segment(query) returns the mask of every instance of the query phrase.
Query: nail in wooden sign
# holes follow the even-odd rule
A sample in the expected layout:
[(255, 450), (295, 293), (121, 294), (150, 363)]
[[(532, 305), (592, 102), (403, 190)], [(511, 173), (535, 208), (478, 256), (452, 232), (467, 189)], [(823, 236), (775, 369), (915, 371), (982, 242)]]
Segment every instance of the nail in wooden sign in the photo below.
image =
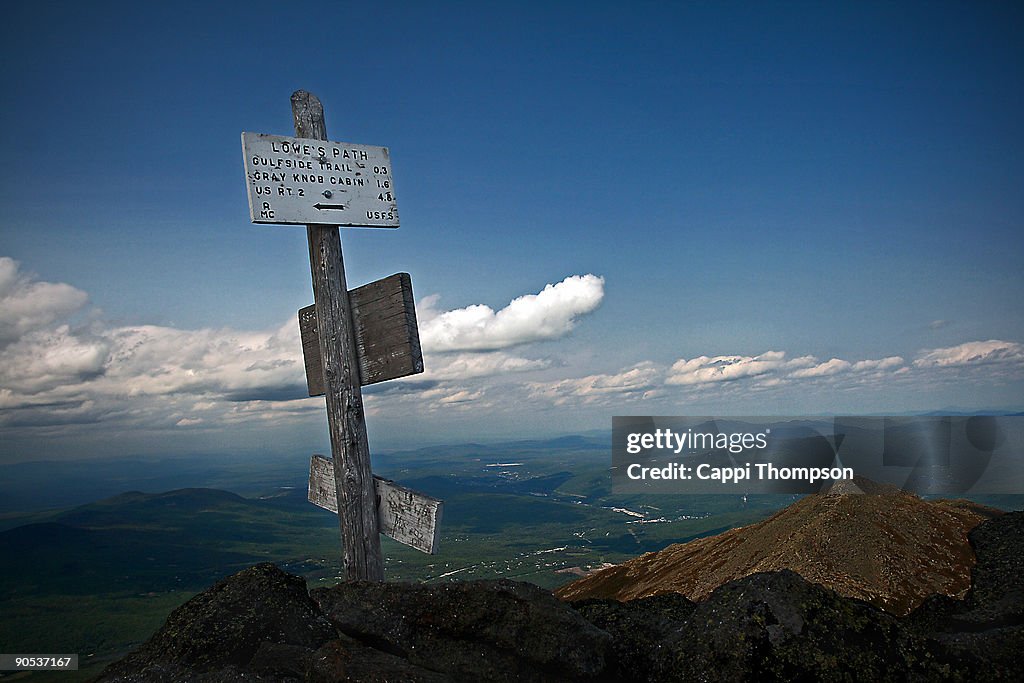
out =
[[(406, 273), (399, 273), (349, 291), (362, 386), (424, 372), (410, 276)], [(318, 337), (315, 304), (299, 310), (299, 324), (309, 396), (323, 395), (325, 391), (323, 368)]]
[[(435, 554), (438, 548), (440, 525), (443, 508), (442, 501), (400, 486), (389, 480), (374, 476), (380, 532), (404, 544), (429, 554)], [(321, 508), (337, 513), (334, 467), (331, 460), (321, 455), (312, 455), (310, 468), (308, 500)]]

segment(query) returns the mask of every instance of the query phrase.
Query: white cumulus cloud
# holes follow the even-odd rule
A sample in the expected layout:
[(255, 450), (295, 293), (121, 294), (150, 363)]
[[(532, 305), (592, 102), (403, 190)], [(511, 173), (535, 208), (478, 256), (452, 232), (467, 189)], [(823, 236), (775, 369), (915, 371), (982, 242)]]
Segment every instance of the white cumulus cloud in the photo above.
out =
[[(154, 325), (106, 326), (96, 321), (74, 328), (67, 320), (87, 303), (87, 294), (69, 285), (46, 282), (22, 272), (14, 260), (0, 257), (0, 423), (0, 427), (9, 427), (112, 422), (140, 427), (206, 428), (252, 420), (279, 422), (304, 418), (323, 405), (307, 398), (298, 326), (294, 316), (276, 328), (261, 330), (222, 328), (181, 329)], [(422, 396), (431, 406), (485, 406), (486, 378), (551, 368), (550, 359), (525, 357), (502, 348), (560, 337), (573, 329), (578, 318), (596, 308), (603, 296), (603, 279), (593, 275), (572, 276), (537, 293), (519, 297), (497, 313), (482, 305), (440, 313), (429, 304), (420, 311), (426, 373), (410, 377), (406, 394)], [(400, 400), (401, 392), (369, 398), (371, 403)]]
[(650, 362), (643, 362), (613, 374), (595, 374), (579, 378), (565, 379), (553, 382), (535, 382), (528, 385), (531, 397), (548, 399), (557, 404), (561, 404), (572, 398), (581, 399), (585, 403), (599, 402), (611, 398), (619, 398), (626, 397), (643, 398), (656, 391), (655, 383), (661, 372), (657, 366)]
[(788, 376), (796, 378), (825, 377), (849, 370), (852, 365), (847, 361), (837, 358), (833, 358), (827, 361), (817, 364), (811, 367), (798, 369), (791, 372)]
[(913, 363), (917, 368), (935, 367), (945, 367), (1000, 363), (1019, 363), (1024, 362), (1024, 345), (1019, 343), (992, 339), (994, 340), (968, 342), (954, 346), (923, 351)]
[(409, 378), (413, 380), (459, 380), (543, 369), (550, 365), (549, 361), (541, 359), (529, 359), (498, 351), (493, 352), (444, 354), (428, 354), (424, 360), (425, 372)]
[[(153, 325), (105, 327), (95, 323), (80, 330), (56, 319), (62, 309), (67, 314), (77, 310), (71, 303), (85, 301), (84, 294), (63, 297), (61, 305), (50, 305), (47, 316), (39, 317), (38, 308), (25, 302), (39, 302), (39, 292), (63, 292), (68, 290), (16, 276), (17, 286), (6, 290), (7, 329), (17, 335), (0, 348), (0, 425), (35, 425), (128, 420), (139, 426), (167, 423), (189, 426), (200, 423), (194, 414), (202, 403), (215, 405), (230, 413), (239, 402), (258, 401), (269, 407), (271, 401), (302, 398), (304, 381), (297, 321), (293, 318), (277, 329), (262, 331), (215, 329), (185, 330)], [(174, 417), (188, 397), (194, 408)]]
[(558, 283), (546, 285), (540, 293), (521, 296), (511, 301), (507, 306), (496, 312), (487, 305), (479, 304), (443, 312), (435, 309), (440, 297), (433, 295), (422, 300), (418, 308), (421, 342), (425, 350), (437, 352), (496, 350), (532, 342), (555, 339), (564, 336), (573, 329), (579, 317), (595, 310), (600, 304), (604, 295), (604, 278), (591, 274), (570, 276)]
[[(757, 356), (702, 356), (691, 359), (680, 359), (671, 366), (666, 383), (672, 385), (694, 385), (736, 380), (741, 378), (760, 376), (779, 369), (786, 365), (785, 352), (769, 351)], [(808, 364), (804, 359), (793, 359), (799, 364)], [(791, 366), (795, 361), (788, 361)]]
[(835, 357), (823, 362), (810, 354), (789, 359), (783, 351), (769, 351), (756, 356), (728, 355), (702, 356), (691, 359), (680, 359), (672, 365), (665, 379), (665, 384), (687, 386), (706, 385), (756, 377), (756, 385), (760, 387), (780, 386), (795, 380), (813, 380), (821, 378), (839, 379), (844, 376), (866, 377), (871, 373), (879, 373), (900, 368), (905, 361), (899, 356), (853, 362)]
[(899, 356), (891, 356), (881, 359), (873, 360), (869, 359), (855, 362), (852, 366), (852, 371), (857, 372), (865, 372), (889, 370), (903, 366), (904, 362), (903, 358)]
[(185, 330), (156, 326), (115, 327), (104, 334), (112, 346), (105, 378), (130, 396), (181, 393), (201, 394), (208, 393), (235, 396), (249, 393), (254, 397), (304, 383), (297, 321), (293, 318), (276, 330), (258, 331), (233, 330), (229, 328)]
[(21, 271), (19, 263), (8, 257), (0, 257), (0, 348), (17, 340), (27, 333), (44, 328), (81, 308), (88, 301), (86, 293), (68, 284), (43, 282)]

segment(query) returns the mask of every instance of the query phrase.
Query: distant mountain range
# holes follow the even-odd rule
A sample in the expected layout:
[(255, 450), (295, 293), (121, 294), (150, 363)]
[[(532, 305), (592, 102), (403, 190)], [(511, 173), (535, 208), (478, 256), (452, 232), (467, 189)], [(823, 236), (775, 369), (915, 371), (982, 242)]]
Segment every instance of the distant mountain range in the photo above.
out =
[[(0, 641), (16, 651), (37, 651), (42, 645), (55, 651), (88, 653), (78, 680), (84, 679), (152, 633), (174, 608), (221, 577), (258, 562), (270, 561), (320, 587), (336, 583), (339, 549), (337, 518), (306, 502), (307, 456), (293, 454), (276, 457), (194, 457), (174, 460), (130, 459), (0, 466)], [(527, 580), (547, 590), (609, 563), (622, 565), (641, 554), (708, 537), (712, 546), (736, 527), (752, 528), (772, 513), (800, 499), (793, 495), (679, 495), (613, 494), (609, 479), (608, 438), (591, 436), (433, 447), (373, 456), (375, 472), (445, 501), (440, 554), (431, 557), (384, 538), (388, 581), (445, 582), (500, 578)], [(963, 591), (966, 562), (943, 559), (957, 545), (929, 536), (916, 547), (928, 560), (899, 559), (906, 570), (918, 565), (924, 575), (949, 570), (946, 583), (934, 589), (954, 596)], [(827, 526), (803, 528), (804, 550), (794, 538), (785, 549), (807, 553), (818, 545), (847, 543), (851, 558), (866, 551), (841, 538), (853, 527), (868, 525), (870, 514), (853, 515), (845, 524), (841, 506)], [(928, 507), (939, 529), (965, 528), (990, 512), (966, 502)], [(906, 517), (893, 520), (893, 544), (917, 528), (920, 500), (895, 497)], [(718, 581), (756, 571), (738, 555), (731, 569), (723, 564)], [(980, 500), (1007, 509), (1021, 508), (1022, 496), (995, 496)], [(933, 585), (903, 576), (918, 596)], [(821, 566), (840, 575), (842, 563)]]

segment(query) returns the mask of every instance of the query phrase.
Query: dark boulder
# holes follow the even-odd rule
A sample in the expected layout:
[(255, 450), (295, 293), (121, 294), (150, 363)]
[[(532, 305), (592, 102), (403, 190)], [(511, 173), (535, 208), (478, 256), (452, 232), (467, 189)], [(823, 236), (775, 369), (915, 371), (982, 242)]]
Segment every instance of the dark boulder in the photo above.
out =
[(573, 607), (591, 623), (610, 634), (613, 638), (608, 667), (613, 679), (619, 681), (646, 681), (653, 677), (659, 659), (663, 657), (667, 645), (694, 611), (697, 606), (680, 593), (667, 593), (660, 595), (623, 602), (609, 599), (587, 599), (571, 603)]
[(335, 683), (339, 681), (350, 681), (362, 683), (392, 683), (398, 681), (405, 683), (454, 683), (453, 679), (446, 675), (417, 666), (399, 657), (363, 645), (353, 639), (342, 635), (320, 647), (307, 661), (305, 683)]
[(572, 603), (579, 612), (615, 638), (608, 667), (618, 681), (890, 681), (971, 680), (978, 671), (992, 671), (974, 657), (947, 654), (939, 642), (907, 632), (899, 619), (867, 603), (843, 597), (830, 589), (809, 582), (794, 572), (785, 570), (751, 575), (720, 586), (704, 601), (694, 604), (679, 594), (667, 594), (625, 602), (592, 599)]
[(1002, 677), (1006, 680), (1024, 680), (1024, 667), (1020, 660), (1024, 647), (1024, 512), (1012, 512), (982, 523), (968, 535), (976, 556), (976, 563), (972, 572), (972, 585), (966, 596), (960, 600), (934, 595), (906, 618), (906, 625), (914, 632), (936, 639), (952, 652), (964, 657), (980, 657), (1003, 673), (991, 678)]
[(969, 533), (969, 540), (975, 552), (976, 562), (972, 575), (972, 586), (964, 600), (976, 623), (1001, 624), (1021, 624), (1024, 613), (1024, 511), (1009, 513), (981, 524)]
[(729, 583), (715, 590), (708, 599), (699, 604), (666, 645), (652, 679), (668, 681), (706, 680), (711, 681), (757, 680), (762, 681), (889, 681), (972, 680), (974, 662), (947, 656), (935, 642), (909, 634), (901, 625), (900, 620), (867, 603), (845, 597), (805, 579), (793, 572), (787, 570), (752, 575)]
[(377, 649), (402, 657), (412, 664), (450, 675), (457, 680), (518, 681), (556, 681), (593, 680), (603, 674), (611, 637), (584, 619), (580, 614), (545, 590), (528, 583), (499, 580), (432, 585), (404, 584), (345, 583), (312, 591), (312, 597), (339, 631)]
[(542, 588), (530, 584), (507, 581), (485, 581), (431, 586), (353, 582), (315, 591), (316, 603), (307, 592), (304, 580), (263, 563), (229, 577), (175, 610), (161, 629), (139, 649), (107, 668), (96, 680), (104, 683), (157, 681), (217, 683), (231, 681), (340, 681), (441, 683), (447, 681), (555, 681), (594, 680), (604, 674), (605, 654), (612, 638)]
[(96, 681), (236, 681), (244, 671), (252, 671), (258, 680), (278, 680), (303, 676), (308, 656), (338, 635), (309, 597), (304, 579), (281, 571), (273, 564), (260, 564), (233, 575), (193, 598), (173, 612), (161, 629), (136, 651), (106, 669)]

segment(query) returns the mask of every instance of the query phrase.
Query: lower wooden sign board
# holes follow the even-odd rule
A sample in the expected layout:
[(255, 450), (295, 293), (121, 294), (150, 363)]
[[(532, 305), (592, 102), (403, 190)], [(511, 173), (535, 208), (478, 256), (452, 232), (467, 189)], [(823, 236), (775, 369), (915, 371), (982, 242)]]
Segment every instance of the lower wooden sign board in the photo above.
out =
[[(423, 365), (410, 276), (406, 273), (399, 273), (349, 291), (362, 386), (423, 372)], [(298, 315), (309, 396), (323, 395), (325, 390), (315, 307), (311, 305), (300, 310)]]
[[(443, 501), (400, 486), (389, 480), (374, 476), (377, 499), (377, 509), (380, 531), (395, 540), (429, 554), (436, 554), (439, 543), (440, 524), (443, 508)], [(332, 460), (321, 455), (313, 455), (311, 460), (308, 495), (308, 500), (321, 508), (337, 513), (337, 505), (334, 469)]]

